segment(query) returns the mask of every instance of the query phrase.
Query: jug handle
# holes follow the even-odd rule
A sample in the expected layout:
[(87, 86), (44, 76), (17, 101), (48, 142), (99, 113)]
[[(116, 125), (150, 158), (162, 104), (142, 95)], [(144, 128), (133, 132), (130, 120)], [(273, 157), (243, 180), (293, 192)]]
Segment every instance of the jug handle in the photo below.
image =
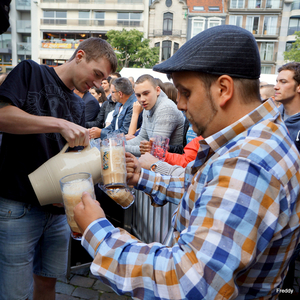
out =
[[(65, 145), (59, 153), (60, 154), (62, 154), (66, 152), (66, 151), (69, 147), (69, 143), (66, 143)], [(88, 150), (91, 148), (90, 143), (89, 142), (88, 146), (84, 147), (85, 148), (81, 151)]]

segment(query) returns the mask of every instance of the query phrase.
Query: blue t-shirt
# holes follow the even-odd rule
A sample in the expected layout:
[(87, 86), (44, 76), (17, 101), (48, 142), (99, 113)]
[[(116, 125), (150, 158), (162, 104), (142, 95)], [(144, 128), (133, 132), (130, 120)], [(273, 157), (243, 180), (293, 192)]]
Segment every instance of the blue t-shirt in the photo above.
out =
[(192, 126), (193, 125), (189, 123), (189, 126), (186, 134), (186, 138), (187, 144), (193, 140), (193, 139), (197, 137), (197, 134), (193, 131)]

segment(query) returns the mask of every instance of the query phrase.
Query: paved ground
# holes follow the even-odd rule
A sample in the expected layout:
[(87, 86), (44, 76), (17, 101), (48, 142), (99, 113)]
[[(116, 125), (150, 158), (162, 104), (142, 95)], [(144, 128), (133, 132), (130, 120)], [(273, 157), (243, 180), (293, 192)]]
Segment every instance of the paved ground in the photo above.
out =
[(98, 280), (89, 272), (89, 268), (87, 268), (72, 272), (68, 281), (66, 278), (60, 278), (56, 285), (56, 300), (84, 300), (88, 299), (93, 300), (128, 300), (132, 297), (124, 296), (119, 296), (112, 290), (107, 286), (103, 284)]
[[(71, 273), (70, 279), (63, 278), (59, 279), (56, 288), (56, 300), (74, 300), (78, 299), (83, 300), (89, 299), (94, 300), (126, 300), (131, 299), (131, 297), (118, 295), (108, 287), (100, 282), (89, 272), (89, 267), (84, 269), (78, 270)], [(282, 297), (284, 293), (284, 299), (295, 299), (300, 300), (299, 286), (300, 288), (300, 263), (299, 259), (296, 263), (296, 269), (294, 281), (294, 285), (293, 294), (287, 293), (282, 292)]]

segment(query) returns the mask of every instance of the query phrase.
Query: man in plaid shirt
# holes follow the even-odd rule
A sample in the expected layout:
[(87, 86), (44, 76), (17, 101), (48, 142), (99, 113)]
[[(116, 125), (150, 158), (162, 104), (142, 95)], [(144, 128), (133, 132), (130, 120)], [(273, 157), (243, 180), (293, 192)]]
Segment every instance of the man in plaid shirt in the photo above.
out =
[(100, 206), (87, 194), (83, 194), (83, 200), (75, 209), (75, 217), (83, 233), (82, 244), (94, 259), (91, 270), (100, 280), (109, 285), (119, 294), (128, 293), (135, 299), (276, 299), (281, 291), (281, 286), (291, 257), (299, 241), (300, 228), (299, 169), (300, 158), (276, 107), (271, 100), (261, 104), (259, 92), (260, 60), (256, 42), (252, 34), (241, 28), (229, 25), (222, 25), (205, 30), (186, 43), (168, 60), (154, 67), (154, 70), (170, 74), (178, 91), (178, 108), (185, 112), (195, 132), (203, 137), (196, 159), (187, 166), (185, 174), (180, 177), (164, 176), (141, 168), (136, 158), (127, 153), (128, 183), (150, 195), (153, 205), (163, 205), (169, 201), (179, 205), (173, 216), (174, 242), (171, 248), (158, 243), (146, 244), (138, 240), (127, 232), (110, 224)]

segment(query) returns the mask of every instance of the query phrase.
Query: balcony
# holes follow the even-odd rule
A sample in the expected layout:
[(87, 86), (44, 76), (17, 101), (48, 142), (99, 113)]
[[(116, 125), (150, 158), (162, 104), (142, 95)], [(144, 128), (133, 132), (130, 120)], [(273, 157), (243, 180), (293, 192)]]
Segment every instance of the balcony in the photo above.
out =
[(292, 26), (294, 27), (289, 27), (288, 30), (288, 35), (287, 33), (288, 37), (290, 35), (294, 35), (296, 31), (300, 31), (300, 26)]
[(100, 27), (98, 26), (107, 27), (113, 27), (113, 26), (122, 28), (125, 27), (143, 27), (144, 23), (142, 20), (110, 20), (88, 19), (72, 19), (68, 18), (64, 19), (44, 18), (42, 19), (41, 20), (41, 25), (53, 25), (57, 28), (58, 27), (73, 26), (88, 27), (93, 26)]
[(165, 31), (161, 29), (159, 30), (153, 30), (152, 35), (153, 33), (153, 37), (170, 36), (176, 37), (174, 36), (180, 37), (182, 34), (182, 30), (177, 30)]
[(17, 32), (20, 33), (31, 33), (31, 21), (29, 20), (17, 20)]
[(248, 1), (248, 7), (239, 7), (235, 8), (233, 7), (229, 7), (229, 12), (239, 11), (240, 12), (252, 12), (259, 13), (259, 12), (263, 13), (271, 11), (281, 11), (281, 10), (283, 6), (283, 0), (274, 0), (272, 1), (266, 1), (266, 3), (264, 3), (264, 8), (262, 5), (262, 0), (260, 4), (256, 1)]
[(16, 3), (16, 9), (19, 10), (23, 10), (30, 11), (31, 9), (31, 1), (29, 0), (17, 0)]
[(94, 4), (94, 3), (99, 4), (97, 3), (106, 4), (143, 4), (143, 0), (41, 0), (41, 3), (70, 3), (83, 4), (87, 3)]
[(293, 2), (291, 6), (291, 10), (300, 10), (300, 1), (297, 1)]
[(263, 32), (257, 28), (253, 28), (250, 26), (246, 26), (246, 30), (250, 31), (255, 37), (271, 37), (273, 38), (278, 36), (279, 35), (280, 27), (271, 27), (271, 26), (264, 28)]
[(17, 51), (18, 55), (27, 55), (31, 54), (31, 43), (17, 43)]

